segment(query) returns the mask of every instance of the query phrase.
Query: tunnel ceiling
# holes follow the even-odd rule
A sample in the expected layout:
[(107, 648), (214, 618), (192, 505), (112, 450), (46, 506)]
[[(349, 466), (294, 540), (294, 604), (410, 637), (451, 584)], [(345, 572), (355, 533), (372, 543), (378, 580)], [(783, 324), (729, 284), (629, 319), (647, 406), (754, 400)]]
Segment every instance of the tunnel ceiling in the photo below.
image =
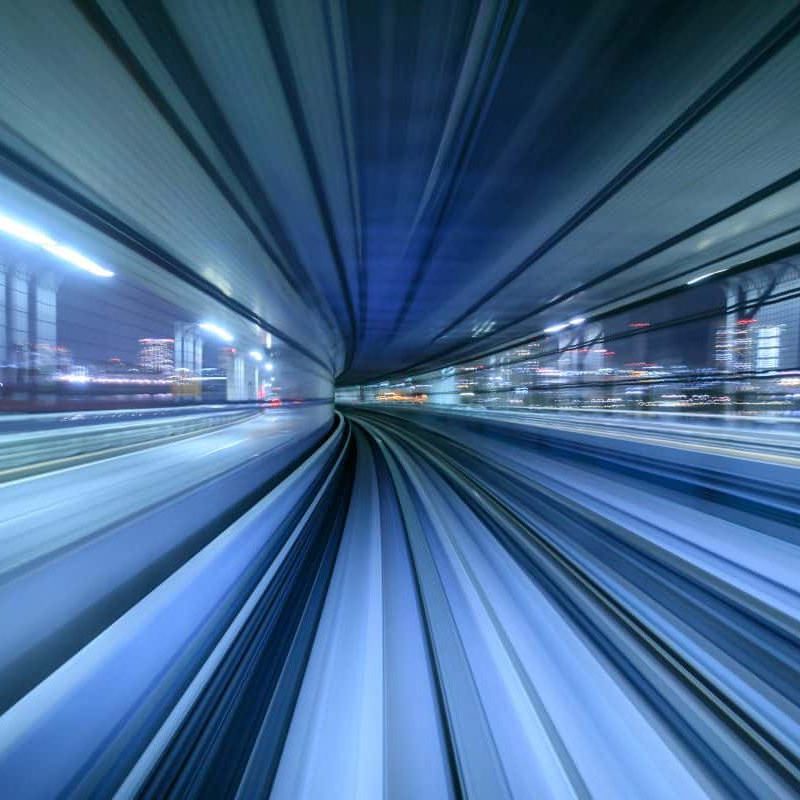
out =
[(96, 223), (103, 236), (119, 236), (163, 267), (189, 273), (325, 358), (344, 384), (480, 353), (572, 316), (597, 313), (626, 299), (668, 289), (694, 276), (791, 250), (800, 237), (797, 144), (800, 139), (800, 12), (793, 1), (647, 2), (407, 2), (307, 2), (78, 0), (68, 3), (7, 3), (0, 40), (0, 166), (7, 177)]

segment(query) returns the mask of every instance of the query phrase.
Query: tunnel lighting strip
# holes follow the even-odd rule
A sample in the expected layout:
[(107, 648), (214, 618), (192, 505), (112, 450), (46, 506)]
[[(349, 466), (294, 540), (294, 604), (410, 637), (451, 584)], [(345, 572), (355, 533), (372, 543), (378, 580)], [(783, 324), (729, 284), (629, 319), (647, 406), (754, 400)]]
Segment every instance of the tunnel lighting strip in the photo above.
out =
[(230, 343), (234, 342), (234, 336), (229, 332), (216, 324), (208, 322), (203, 322), (198, 325), (199, 328), (216, 336), (225, 342)]
[(57, 242), (45, 233), (4, 215), (0, 213), (0, 231), (14, 238), (39, 247), (54, 256), (84, 271), (99, 277), (108, 278), (113, 277), (114, 273), (98, 264), (86, 256), (65, 244)]
[(718, 269), (708, 273), (706, 273), (686, 281), (686, 285), (689, 286), (693, 285), (712, 277), (732, 269), (732, 267), (726, 267), (724, 268)]
[(544, 334), (550, 334), (559, 332), (571, 326), (578, 326), (586, 322), (586, 317), (573, 317), (568, 322), (552, 325), (543, 329)]

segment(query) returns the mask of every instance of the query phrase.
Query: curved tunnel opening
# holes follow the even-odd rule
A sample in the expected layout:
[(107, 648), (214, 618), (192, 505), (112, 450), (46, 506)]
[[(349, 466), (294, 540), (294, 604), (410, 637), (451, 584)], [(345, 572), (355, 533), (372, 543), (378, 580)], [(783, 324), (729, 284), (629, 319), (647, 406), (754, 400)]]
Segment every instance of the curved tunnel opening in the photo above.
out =
[(471, 2), (213, 0), (77, 0), (73, 3), (0, 4), (0, 697), (0, 794), (4, 797), (293, 798), (792, 798), (800, 794), (800, 195), (797, 157), (800, 138), (800, 11), (796, 3)]

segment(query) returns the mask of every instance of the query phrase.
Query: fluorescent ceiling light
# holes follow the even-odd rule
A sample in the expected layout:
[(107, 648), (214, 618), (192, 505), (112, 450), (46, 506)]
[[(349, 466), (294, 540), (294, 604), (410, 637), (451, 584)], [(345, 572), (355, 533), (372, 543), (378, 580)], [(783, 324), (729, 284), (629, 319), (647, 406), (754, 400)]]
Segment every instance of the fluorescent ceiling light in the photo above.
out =
[(98, 264), (75, 250), (65, 245), (54, 242), (51, 244), (43, 246), (46, 251), (79, 268), (85, 271), (100, 277), (112, 277), (115, 273), (102, 267)]
[(19, 239), (38, 246), (44, 247), (56, 243), (44, 233), (3, 215), (0, 215), (0, 231)]
[(725, 267), (699, 276), (687, 281), (685, 285), (693, 285), (709, 278), (713, 276), (727, 271), (733, 267)]
[(234, 336), (229, 332), (213, 323), (205, 322), (199, 324), (200, 328), (208, 332), (213, 334), (225, 342), (229, 343), (234, 341)]
[(50, 238), (46, 233), (4, 215), (0, 214), (0, 231), (20, 240), (39, 247), (62, 260), (82, 270), (100, 277), (112, 277), (114, 273), (98, 264), (74, 249)]
[(586, 317), (574, 317), (569, 320), (569, 324), (572, 326), (577, 326), (582, 324), (586, 321)]
[(569, 323), (561, 323), (563, 324), (558, 324), (547, 327), (544, 329), (544, 333), (548, 333), (547, 334), (560, 332), (568, 327)]

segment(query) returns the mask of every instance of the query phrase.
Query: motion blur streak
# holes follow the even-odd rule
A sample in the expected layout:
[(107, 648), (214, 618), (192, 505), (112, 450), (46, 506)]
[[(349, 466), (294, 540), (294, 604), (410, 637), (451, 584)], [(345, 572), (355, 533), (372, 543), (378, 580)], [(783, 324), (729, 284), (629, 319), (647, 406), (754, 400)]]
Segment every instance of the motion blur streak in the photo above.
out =
[[(4, 635), (6, 712), (0, 719), (0, 780), (20, 797), (54, 796), (66, 788), (76, 795), (196, 796), (353, 797), (473, 796), (791, 797), (800, 777), (797, 731), (800, 720), (800, 553), (795, 536), (800, 516), (796, 487), (800, 437), (787, 435), (782, 446), (753, 442), (745, 456), (731, 449), (750, 434), (706, 425), (700, 438), (685, 439), (671, 425), (543, 425), (534, 418), (360, 408), (347, 412), (310, 458), (294, 465), (264, 497), (213, 537), (202, 536), (175, 555), (178, 540), (193, 536), (173, 510), (173, 541), (148, 544), (140, 528), (134, 557), (123, 525), (96, 520), (112, 533), (96, 538), (62, 529), (67, 517), (49, 500), (50, 536), (5, 569), (2, 603), (15, 603), (14, 628)], [(100, 545), (109, 553), (86, 563), (116, 563), (112, 549), (126, 551), (125, 568), (132, 577), (104, 574), (99, 583), (76, 564), (59, 579), (64, 562)], [(45, 666), (50, 673), (25, 695), (9, 676)], [(60, 594), (58, 619), (42, 595)], [(62, 473), (35, 478), (46, 492)], [(172, 550), (169, 570), (152, 570)], [(166, 444), (163, 458), (190, 444)], [(45, 751), (48, 769), (30, 769)], [(127, 586), (124, 598), (109, 599), (120, 584)], [(181, 501), (173, 496), (160, 502), (174, 509)], [(0, 490), (13, 503), (14, 484)], [(38, 578), (39, 589), (18, 588)]]
[(800, 800), (800, 0), (0, 0), (0, 800), (144, 798), (156, 800)]

